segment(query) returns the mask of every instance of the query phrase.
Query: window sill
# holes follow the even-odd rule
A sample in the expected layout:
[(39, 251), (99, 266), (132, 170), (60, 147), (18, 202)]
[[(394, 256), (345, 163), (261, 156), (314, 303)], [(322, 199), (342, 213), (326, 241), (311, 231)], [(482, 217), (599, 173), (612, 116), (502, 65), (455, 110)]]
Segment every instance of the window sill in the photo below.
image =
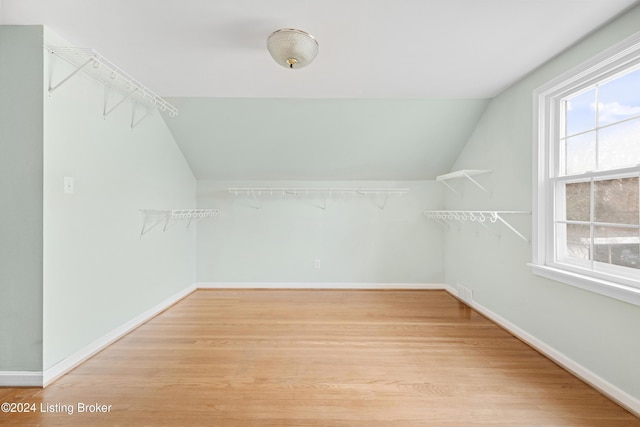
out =
[(537, 275), (577, 287), (586, 290), (603, 295), (635, 305), (640, 306), (640, 289), (605, 280), (598, 279), (584, 275), (552, 267), (530, 263), (528, 266), (532, 267), (532, 272)]

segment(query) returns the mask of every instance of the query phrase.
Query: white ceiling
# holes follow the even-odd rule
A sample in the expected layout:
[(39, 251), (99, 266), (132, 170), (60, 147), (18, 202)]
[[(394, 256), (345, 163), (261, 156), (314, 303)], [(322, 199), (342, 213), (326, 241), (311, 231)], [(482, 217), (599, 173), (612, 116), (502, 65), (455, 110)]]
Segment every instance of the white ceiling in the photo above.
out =
[[(229, 180), (397, 180), (430, 179), (449, 170), (473, 130), (489, 98), (638, 2), (634, 0), (193, 0), (0, 0), (0, 24), (44, 24), (75, 46), (91, 47), (180, 109), (180, 116), (166, 121), (198, 179)], [(320, 45), (319, 55), (311, 65), (301, 70), (287, 70), (274, 62), (266, 49), (266, 39), (272, 31), (289, 26), (313, 33)]]
[[(162, 96), (199, 97), (392, 98), (404, 97), (419, 98), (442, 97), (482, 98), (495, 96), (501, 90), (636, 2), (632, 0), (259, 0), (1, 0), (0, 20), (1, 24), (45, 24), (76, 46), (91, 47)], [(266, 39), (271, 32), (282, 27), (296, 28), (312, 33), (320, 43), (320, 52), (312, 66), (298, 70), (287, 70), (277, 65), (266, 51)]]

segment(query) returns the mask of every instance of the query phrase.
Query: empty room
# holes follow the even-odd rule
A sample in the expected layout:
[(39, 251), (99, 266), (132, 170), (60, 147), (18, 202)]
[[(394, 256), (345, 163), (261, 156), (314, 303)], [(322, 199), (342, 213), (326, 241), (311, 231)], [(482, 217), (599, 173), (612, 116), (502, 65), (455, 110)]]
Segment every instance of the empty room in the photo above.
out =
[(273, 0), (0, 0), (0, 426), (640, 426), (640, 2), (631, 0)]

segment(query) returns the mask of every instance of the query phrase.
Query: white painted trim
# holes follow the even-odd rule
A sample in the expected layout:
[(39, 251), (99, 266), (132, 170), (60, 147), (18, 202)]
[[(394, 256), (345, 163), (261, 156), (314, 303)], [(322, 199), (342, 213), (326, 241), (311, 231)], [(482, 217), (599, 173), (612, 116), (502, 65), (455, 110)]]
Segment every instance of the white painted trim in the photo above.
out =
[(463, 302), (493, 322), (501, 326), (513, 335), (527, 344), (600, 392), (640, 418), (640, 400), (602, 378), (564, 354), (492, 311), (474, 301), (465, 301)]
[[(566, 71), (533, 91), (533, 134), (532, 225), (532, 261), (530, 265), (534, 274), (634, 304), (639, 305), (638, 294), (634, 289), (638, 285), (638, 281), (596, 271), (573, 272), (555, 261), (556, 241), (554, 219), (554, 206), (556, 202), (557, 193), (554, 187), (559, 166), (558, 144), (557, 135), (559, 105), (561, 98), (590, 86), (603, 79), (610, 78), (620, 71), (640, 64), (640, 31), (579, 65)], [(633, 168), (621, 168), (597, 174), (612, 177)], [(592, 172), (564, 178), (568, 180), (585, 176), (593, 176)]]
[(443, 288), (453, 296), (457, 298), (459, 298), (457, 288), (450, 285), (449, 284), (445, 284), (445, 288)]
[(40, 385), (45, 387), (97, 353), (157, 315), (187, 296), (196, 290), (196, 285), (191, 285), (160, 303), (144, 312), (120, 326), (68, 357), (51, 367), (45, 370)]
[(386, 290), (442, 290), (446, 289), (446, 284), (414, 283), (343, 283), (309, 282), (305, 283), (301, 282), (205, 282), (194, 285), (199, 289), (333, 289)]
[(43, 384), (43, 373), (35, 371), (0, 371), (0, 387), (41, 387)]
[(528, 264), (534, 274), (574, 286), (586, 290), (639, 306), (640, 306), (640, 289), (619, 283), (615, 283), (589, 276), (583, 275), (566, 270), (543, 265)]

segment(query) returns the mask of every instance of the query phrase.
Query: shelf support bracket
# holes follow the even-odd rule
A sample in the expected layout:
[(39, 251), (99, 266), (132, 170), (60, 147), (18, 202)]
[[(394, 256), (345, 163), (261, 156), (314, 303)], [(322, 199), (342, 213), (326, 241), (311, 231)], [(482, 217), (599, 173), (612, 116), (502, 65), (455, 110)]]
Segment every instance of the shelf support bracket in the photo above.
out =
[(163, 228), (163, 232), (165, 232), (168, 226), (169, 222), (171, 218), (171, 213), (167, 213), (165, 216), (165, 220)]
[(483, 186), (476, 180), (471, 177), (470, 175), (465, 172), (463, 172), (464, 177), (468, 179), (479, 188), (483, 191), (488, 194), (490, 194), (492, 193)]
[[(51, 97), (51, 94), (62, 85), (83, 69), (83, 68), (95, 60), (91, 58), (78, 67), (70, 74), (65, 78), (52, 87), (51, 82), (51, 76), (49, 80), (48, 96)], [(50, 51), (51, 54), (54, 54), (54, 52)]]
[(457, 190), (450, 185), (444, 180), (439, 181), (443, 184), (456, 194), (461, 195)]
[(136, 88), (125, 96), (118, 102), (112, 107), (108, 110), (107, 111), (108, 98), (107, 93), (108, 95), (108, 86), (105, 85), (104, 110), (103, 108), (103, 119), (106, 119), (107, 116), (118, 107), (121, 105), (137, 92), (138, 88)]
[(530, 241), (518, 231), (511, 225), (505, 220), (502, 217), (499, 213), (495, 213), (495, 218), (501, 222), (506, 226), (518, 236), (526, 242)]
[(151, 109), (147, 108), (145, 109), (146, 113), (137, 121), (135, 121), (135, 112), (137, 103), (136, 102), (132, 102), (132, 108), (131, 119), (130, 128), (132, 132), (145, 118), (146, 118), (150, 115), (151, 111)]
[(490, 228), (486, 225), (484, 221), (475, 221), (489, 232), (497, 237), (501, 237), (501, 235)]
[(251, 192), (252, 194), (256, 205), (255, 206), (254, 205), (255, 209), (260, 209), (261, 207), (260, 203), (257, 197), (255, 190), (252, 189)]
[[(326, 210), (327, 204), (327, 195), (328, 194), (324, 193), (322, 199), (322, 204), (317, 203), (314, 201), (312, 201), (312, 204), (320, 209), (325, 210)], [(308, 196), (308, 193), (307, 194)]]
[(140, 239), (146, 234), (159, 225), (160, 222), (156, 221), (154, 221), (148, 228), (147, 225), (149, 222), (149, 214), (145, 214), (144, 217), (143, 223), (140, 235)]
[(451, 226), (449, 222), (443, 219), (435, 218), (433, 218), (436, 222), (445, 228), (445, 230), (448, 230), (450, 227)]
[(140, 239), (148, 232), (149, 232), (153, 226), (148, 229), (146, 229), (147, 219), (148, 219), (146, 215), (145, 215), (140, 235)]
[(391, 195), (391, 193), (387, 192), (384, 198), (381, 207), (380, 205), (380, 210), (384, 210)]

